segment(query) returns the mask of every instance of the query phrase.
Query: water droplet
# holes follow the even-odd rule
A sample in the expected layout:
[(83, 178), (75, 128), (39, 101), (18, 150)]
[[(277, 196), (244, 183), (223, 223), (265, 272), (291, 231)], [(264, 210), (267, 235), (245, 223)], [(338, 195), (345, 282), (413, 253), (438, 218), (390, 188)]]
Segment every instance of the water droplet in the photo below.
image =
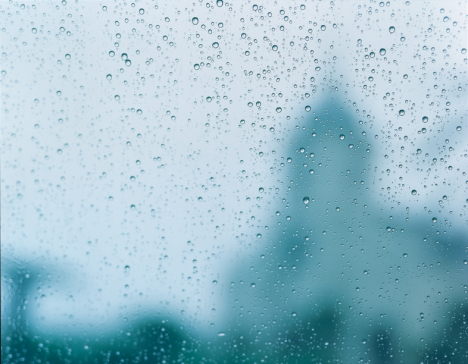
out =
[(315, 71), (320, 71), (321, 69), (318, 65), (315, 69)]
[(223, 5), (223, 0), (217, 0), (217, 2), (216, 3), (218, 7), (222, 7)]
[(203, 198), (202, 197), (198, 197), (198, 201), (201, 201), (199, 202), (203, 201)]
[(311, 175), (315, 173), (313, 169), (310, 169), (309, 171), (309, 175), (310, 173)]
[(139, 11), (139, 12), (142, 16), (145, 12), (145, 11), (142, 7)]
[(142, 110), (140, 109), (138, 109), (137, 112), (138, 115), (141, 115), (142, 114)]
[(468, 260), (464, 260), (463, 262), (466, 266), (468, 264)]
[(393, 26), (392, 25), (389, 29), (390, 34), (391, 33), (394, 33), (395, 31), (395, 27)]
[(275, 130), (275, 128), (274, 127), (270, 127), (269, 131), (270, 129), (270, 132), (274, 132)]
[(197, 17), (193, 17), (192, 19), (192, 23), (193, 25), (197, 25), (199, 23), (199, 19)]
[(256, 104), (257, 107), (260, 107), (261, 106), (261, 102), (259, 101), (257, 101)]
[(428, 117), (426, 116), (425, 115), (422, 119), (423, 122), (426, 123), (428, 122)]
[(298, 315), (297, 314), (296, 312), (292, 312), (292, 314), (290, 314), (294, 317)]
[(218, 42), (214, 42), (212, 45), (213, 48), (218, 48), (219, 47), (219, 43)]
[(300, 5), (300, 9), (302, 10), (306, 10), (304, 9), (306, 8), (304, 4)]
[(433, 223), (436, 223), (437, 222), (437, 218), (435, 217), (433, 217), (432, 220)]
[(303, 198), (303, 203), (307, 205), (307, 203), (308, 205), (310, 201), (309, 196), (308, 198), (307, 196)]
[[(218, 335), (220, 337), (224, 337), (225, 335), (225, 333), (223, 332), (219, 332)], [(222, 3), (222, 0), (219, 0), (217, 1)]]
[(32, 33), (35, 34), (37, 33), (37, 29), (36, 28), (32, 28)]
[(404, 116), (405, 115), (405, 111), (404, 110), (400, 110), (399, 113), (400, 116)]
[(112, 81), (112, 75), (110, 74), (109, 73), (106, 77), (106, 79), (110, 81), (111, 79)]
[(262, 236), (259, 232), (256, 236), (257, 239), (261, 239), (262, 237)]
[(326, 30), (326, 26), (324, 25), (322, 25), (321, 28), (322, 31), (325, 31)]
[(114, 57), (115, 53), (114, 51), (110, 51), (109, 54), (110, 57)]
[(350, 149), (354, 148), (354, 145), (353, 144), (349, 144), (348, 146)]
[(195, 70), (199, 70), (200, 69), (200, 65), (199, 64), (195, 64), (194, 67)]
[(125, 62), (125, 64), (127, 67), (131, 65), (131, 62), (128, 58)]
[(281, 113), (282, 112), (282, 108), (281, 107), (277, 107), (276, 110), (277, 113)]
[(168, 22), (170, 22), (170, 18), (169, 17), (165, 17), (165, 21)]
[(102, 9), (103, 11), (107, 11), (107, 6), (103, 6)]
[(241, 36), (242, 39), (245, 39), (247, 35), (245, 34), (247, 33), (242, 33)]
[(251, 288), (255, 288), (256, 286), (256, 284), (255, 283), (251, 283), (250, 287), (251, 285)]
[(345, 139), (345, 135), (343, 134), (342, 134), (339, 136), (340, 140), (344, 140)]
[(278, 50), (278, 46), (277, 45), (273, 45), (272, 48), (273, 51), (277, 51)]
[(406, 254), (405, 252), (403, 255), (404, 258), (407, 258), (408, 256), (407, 252)]
[(382, 57), (383, 56), (386, 54), (386, 49), (382, 48), (383, 49), (380, 49), (379, 53)]
[(248, 56), (250, 55), (250, 52), (249, 51), (245, 51), (245, 55)]
[(263, 193), (264, 192), (264, 188), (262, 187), (260, 187), (259, 190), (260, 193)]
[(370, 58), (374, 58), (375, 57), (375, 53), (373, 52), (372, 52), (369, 54)]
[(466, 54), (467, 50), (466, 48), (463, 48), (461, 51), (462, 54)]
[(462, 129), (462, 127), (461, 126), (457, 126), (456, 129), (457, 131), (461, 131)]
[(120, 100), (120, 96), (119, 95), (115, 95), (114, 97), (116, 101), (119, 101)]
[(414, 188), (411, 192), (412, 195), (416, 195), (417, 194), (417, 190), (415, 189)]

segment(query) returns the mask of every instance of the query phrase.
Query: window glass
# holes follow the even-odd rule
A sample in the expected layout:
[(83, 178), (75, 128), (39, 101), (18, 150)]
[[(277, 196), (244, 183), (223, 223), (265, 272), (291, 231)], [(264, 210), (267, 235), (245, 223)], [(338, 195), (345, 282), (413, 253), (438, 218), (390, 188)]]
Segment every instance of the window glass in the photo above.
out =
[(467, 1), (205, 1), (59, 1), (0, 2), (1, 94), (1, 363), (418, 363), (468, 363), (468, 265), (467, 23)]

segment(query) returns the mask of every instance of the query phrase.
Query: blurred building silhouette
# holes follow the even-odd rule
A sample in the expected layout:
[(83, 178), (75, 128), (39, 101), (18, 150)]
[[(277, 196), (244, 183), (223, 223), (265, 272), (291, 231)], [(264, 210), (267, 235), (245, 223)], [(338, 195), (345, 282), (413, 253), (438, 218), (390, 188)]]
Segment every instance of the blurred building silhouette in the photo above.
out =
[(10, 262), (2, 272), (2, 363), (236, 363), (360, 363), (468, 363), (468, 339), (466, 318), (467, 280), (466, 268), (454, 266), (453, 251), (464, 254), (453, 233), (440, 234), (437, 230), (412, 219), (411, 211), (405, 216), (391, 216), (378, 206), (378, 196), (372, 188), (375, 177), (372, 156), (377, 152), (371, 137), (362, 132), (369, 127), (355, 117), (342, 101), (329, 99), (312, 107), (309, 119), (303, 121), (289, 134), (290, 144), (278, 155), (277, 164), (281, 169), (278, 194), (273, 202), (278, 205), (253, 259), (239, 261), (225, 303), (230, 313), (228, 330), (211, 341), (197, 335), (197, 331), (162, 317), (143, 316), (132, 322), (124, 323), (113, 335), (94, 332), (70, 335), (62, 326), (49, 333), (28, 324), (29, 305), (37, 298), (36, 286), (41, 285), (40, 268)]

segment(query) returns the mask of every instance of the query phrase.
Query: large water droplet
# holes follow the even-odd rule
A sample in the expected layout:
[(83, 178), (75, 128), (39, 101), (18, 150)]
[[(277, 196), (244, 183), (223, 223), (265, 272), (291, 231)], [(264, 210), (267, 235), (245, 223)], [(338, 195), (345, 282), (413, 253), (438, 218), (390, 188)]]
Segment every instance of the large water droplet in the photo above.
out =
[(217, 0), (216, 3), (216, 4), (218, 7), (222, 7), (223, 5), (223, 0)]
[(308, 205), (310, 201), (309, 196), (308, 198), (307, 196), (303, 198), (303, 203), (307, 205), (307, 203)]
[(383, 49), (380, 49), (379, 53), (382, 57), (383, 56), (386, 54), (386, 49), (382, 48)]
[(199, 23), (199, 19), (197, 17), (193, 17), (192, 20), (192, 24), (197, 25)]
[(401, 116), (404, 116), (405, 115), (405, 111), (403, 109), (399, 111), (399, 115)]
[(277, 113), (281, 113), (282, 112), (282, 108), (281, 107), (277, 107), (276, 110)]
[(390, 34), (391, 33), (394, 33), (395, 31), (395, 27), (393, 26), (392, 25), (389, 29)]

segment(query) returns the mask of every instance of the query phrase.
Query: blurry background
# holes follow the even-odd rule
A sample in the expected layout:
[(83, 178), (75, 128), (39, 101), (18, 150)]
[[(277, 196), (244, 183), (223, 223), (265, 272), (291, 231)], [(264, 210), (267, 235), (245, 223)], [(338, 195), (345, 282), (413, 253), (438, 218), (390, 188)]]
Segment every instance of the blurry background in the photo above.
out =
[(373, 2), (311, 1), (295, 2), (99, 2), (95, 1), (23, 2), (1, 3), (1, 136), (2, 362), (274, 362), (466, 363), (467, 359), (467, 224), (468, 183), (467, 106), (467, 2)]

